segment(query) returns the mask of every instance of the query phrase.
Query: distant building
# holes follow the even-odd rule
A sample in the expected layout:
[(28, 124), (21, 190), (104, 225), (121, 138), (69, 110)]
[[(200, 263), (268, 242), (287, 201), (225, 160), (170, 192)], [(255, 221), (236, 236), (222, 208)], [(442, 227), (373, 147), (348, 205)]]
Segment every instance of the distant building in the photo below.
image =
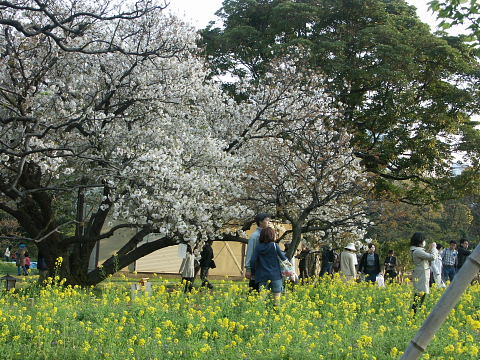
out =
[(460, 175), (463, 171), (469, 167), (467, 164), (457, 163), (456, 163), (452, 165), (452, 171), (455, 176), (456, 176)]

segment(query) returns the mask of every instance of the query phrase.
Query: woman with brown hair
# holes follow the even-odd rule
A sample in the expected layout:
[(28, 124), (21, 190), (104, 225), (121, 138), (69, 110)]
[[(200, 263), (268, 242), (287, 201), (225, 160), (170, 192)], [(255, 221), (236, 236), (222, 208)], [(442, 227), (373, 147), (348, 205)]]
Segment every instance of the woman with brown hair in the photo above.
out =
[(275, 242), (276, 234), (273, 228), (268, 227), (261, 230), (259, 241), (260, 241), (254, 252), (251, 263), (252, 267), (252, 273), (255, 277), (255, 281), (258, 283), (260, 289), (265, 288), (269, 288), (273, 294), (275, 305), (278, 305), (283, 288), (283, 284), (279, 258), (282, 260), (288, 260)]

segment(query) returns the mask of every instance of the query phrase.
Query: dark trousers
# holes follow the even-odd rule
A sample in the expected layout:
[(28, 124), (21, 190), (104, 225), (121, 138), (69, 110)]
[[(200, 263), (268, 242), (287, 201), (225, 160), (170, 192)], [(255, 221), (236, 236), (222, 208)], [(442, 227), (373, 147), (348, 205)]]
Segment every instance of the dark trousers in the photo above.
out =
[(415, 293), (413, 302), (412, 307), (411, 307), (415, 315), (418, 309), (418, 308), (422, 306), (426, 295), (425, 293), (421, 294)]
[(193, 288), (194, 277), (182, 277), (182, 282), (186, 282), (185, 283), (184, 293), (191, 292)]
[(372, 282), (376, 282), (376, 278), (378, 274), (379, 273), (371, 272), (370, 273), (366, 273), (366, 277), (365, 280), (368, 281)]
[(396, 271), (394, 270), (387, 270), (386, 273), (386, 277), (388, 282), (393, 282), (397, 275)]
[(200, 278), (202, 281), (201, 287), (202, 286), (206, 286), (211, 289), (213, 286), (208, 280), (209, 267), (202, 267), (200, 271)]
[(254, 279), (250, 279), (249, 282), (249, 290), (250, 292), (255, 291), (259, 292), (259, 283), (257, 283)]
[(308, 278), (309, 277), (308, 270), (307, 268), (299, 268), (300, 273), (299, 278), (303, 280), (304, 279)]
[(320, 271), (320, 276), (324, 276), (326, 274), (332, 274), (333, 272), (333, 263), (329, 262), (324, 265), (322, 265), (321, 272)]

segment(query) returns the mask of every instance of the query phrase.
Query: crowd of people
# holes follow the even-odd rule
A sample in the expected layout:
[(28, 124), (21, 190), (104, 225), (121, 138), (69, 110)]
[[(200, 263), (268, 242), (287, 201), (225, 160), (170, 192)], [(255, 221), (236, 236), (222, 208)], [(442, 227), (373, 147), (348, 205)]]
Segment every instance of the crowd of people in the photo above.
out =
[(29, 271), (31, 264), (31, 259), (28, 253), (26, 245), (21, 244), (18, 249), (13, 254), (10, 247), (6, 247), (4, 254), (4, 260), (7, 262), (15, 261), (17, 268), (17, 274), (18, 276), (22, 275), (27, 276), (29, 275)]
[[(359, 281), (376, 282), (383, 286), (394, 281), (397, 276), (398, 259), (393, 250), (389, 250), (382, 264), (374, 243), (369, 243), (366, 251), (360, 254), (354, 243), (347, 244), (339, 256), (331, 246), (324, 246), (322, 251), (311, 250), (305, 244), (297, 255), (287, 258), (286, 253), (290, 244), (285, 244), (284, 251), (280, 248), (275, 230), (273, 229), (270, 216), (264, 212), (255, 217), (257, 228), (249, 238), (245, 263), (245, 276), (249, 281), (250, 289), (256, 291), (267, 289), (271, 290), (274, 301), (277, 305), (284, 288), (286, 279), (294, 283), (298, 280), (295, 270), (295, 263), (298, 258), (299, 279), (303, 281), (310, 277), (308, 259), (310, 255), (321, 253), (321, 265), (320, 276), (331, 275), (335, 272), (339, 272), (345, 281)], [(433, 241), (426, 250), (425, 234), (417, 232), (412, 236), (410, 246), (412, 260), (414, 267), (412, 276), (415, 292), (412, 308), (415, 313), (434, 282), (440, 287), (445, 287), (447, 282), (452, 281), (471, 253), (468, 240), (462, 238), (459, 243), (451, 239), (448, 249)], [(185, 285), (184, 292), (192, 291), (195, 276), (200, 272), (201, 286), (213, 290), (213, 285), (208, 281), (209, 270), (216, 267), (212, 245), (212, 241), (207, 241), (203, 247), (200, 256), (196, 256), (191, 246), (187, 244), (186, 253), (180, 268), (180, 272)], [(14, 254), (8, 246), (4, 254), (5, 261), (16, 261), (18, 275), (28, 275), (31, 262), (26, 246), (22, 244)], [(38, 268), (41, 273), (47, 270), (45, 258), (39, 254)]]
[[(285, 255), (275, 243), (276, 239), (275, 233), (271, 227), (271, 220), (268, 214), (258, 214), (255, 219), (258, 228), (251, 236), (248, 243), (245, 267), (250, 289), (255, 290), (266, 288), (271, 290), (276, 304), (283, 290), (282, 273), (282, 261), (287, 260), (294, 262), (295, 258), (299, 259), (299, 271), (301, 281), (310, 276), (307, 261), (309, 255), (315, 253), (321, 253), (322, 261), (320, 276), (332, 274), (337, 270), (345, 280), (376, 282), (381, 286), (394, 282), (398, 275), (399, 262), (394, 250), (389, 250), (382, 263), (380, 257), (377, 253), (375, 244), (369, 243), (366, 251), (360, 254), (354, 243), (347, 243), (339, 257), (330, 246), (325, 246), (321, 252), (312, 250), (305, 246), (300, 250), (299, 254), (289, 259), (285, 259)], [(457, 250), (457, 241), (451, 240), (449, 248), (444, 249), (442, 245), (434, 242), (429, 245), (429, 252), (425, 250), (426, 242), (424, 233), (415, 233), (411, 239), (411, 258), (414, 266), (412, 277), (414, 288), (414, 300), (412, 309), (415, 313), (424, 300), (426, 294), (428, 294), (433, 283), (440, 287), (445, 287), (448, 281), (452, 281), (455, 275), (463, 265), (466, 259), (471, 253), (468, 240), (462, 239)]]

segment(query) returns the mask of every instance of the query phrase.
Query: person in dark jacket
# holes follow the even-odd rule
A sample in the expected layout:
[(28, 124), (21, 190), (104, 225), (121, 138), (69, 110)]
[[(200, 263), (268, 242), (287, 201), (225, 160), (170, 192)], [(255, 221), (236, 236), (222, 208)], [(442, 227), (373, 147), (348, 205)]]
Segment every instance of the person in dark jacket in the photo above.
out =
[(216, 267), (213, 259), (214, 255), (212, 245), (212, 241), (208, 240), (205, 244), (203, 248), (201, 253), (200, 266), (200, 278), (202, 282), (201, 286), (206, 286), (210, 289), (213, 289), (213, 285), (208, 281), (208, 276), (210, 268), (214, 268)]
[(380, 272), (380, 262), (379, 257), (377, 253), (375, 253), (375, 246), (372, 242), (368, 246), (368, 251), (362, 255), (359, 264), (359, 271), (367, 275), (366, 280), (367, 281), (375, 282), (377, 276)]
[(37, 264), (37, 268), (39, 273), (39, 277), (38, 282), (42, 285), (46, 279), (47, 281), (48, 271), (48, 265), (46, 259), (44, 255), (40, 250), (38, 254)]
[(323, 248), (322, 255), (322, 259), (320, 276), (325, 276), (323, 275), (328, 274), (332, 275), (333, 273), (333, 264), (335, 260), (335, 256), (331, 246), (326, 246)]
[(465, 262), (467, 257), (472, 253), (469, 249), (468, 251), (469, 244), (468, 240), (464, 239), (463, 238), (460, 242), (460, 247), (458, 248), (457, 261), (457, 271), (462, 267)]
[(388, 255), (385, 259), (384, 264), (386, 278), (388, 279), (388, 282), (392, 283), (396, 277), (397, 275), (397, 258), (395, 255), (394, 250), (389, 250)]
[(255, 280), (258, 284), (260, 289), (266, 288), (270, 288), (273, 294), (275, 305), (279, 304), (280, 299), (283, 288), (283, 283), (280, 265), (279, 258), (284, 261), (288, 260), (275, 241), (276, 235), (274, 229), (268, 227), (261, 230), (259, 241), (259, 243), (255, 249), (251, 262), (252, 270)]
[(308, 270), (309, 268), (308, 260), (308, 256), (311, 252), (309, 248), (305, 245), (304, 245), (302, 249), (298, 255), (295, 257), (299, 259), (299, 270), (300, 274), (299, 278), (301, 279), (302, 285), (304, 281), (304, 280), (308, 278), (309, 276)]

